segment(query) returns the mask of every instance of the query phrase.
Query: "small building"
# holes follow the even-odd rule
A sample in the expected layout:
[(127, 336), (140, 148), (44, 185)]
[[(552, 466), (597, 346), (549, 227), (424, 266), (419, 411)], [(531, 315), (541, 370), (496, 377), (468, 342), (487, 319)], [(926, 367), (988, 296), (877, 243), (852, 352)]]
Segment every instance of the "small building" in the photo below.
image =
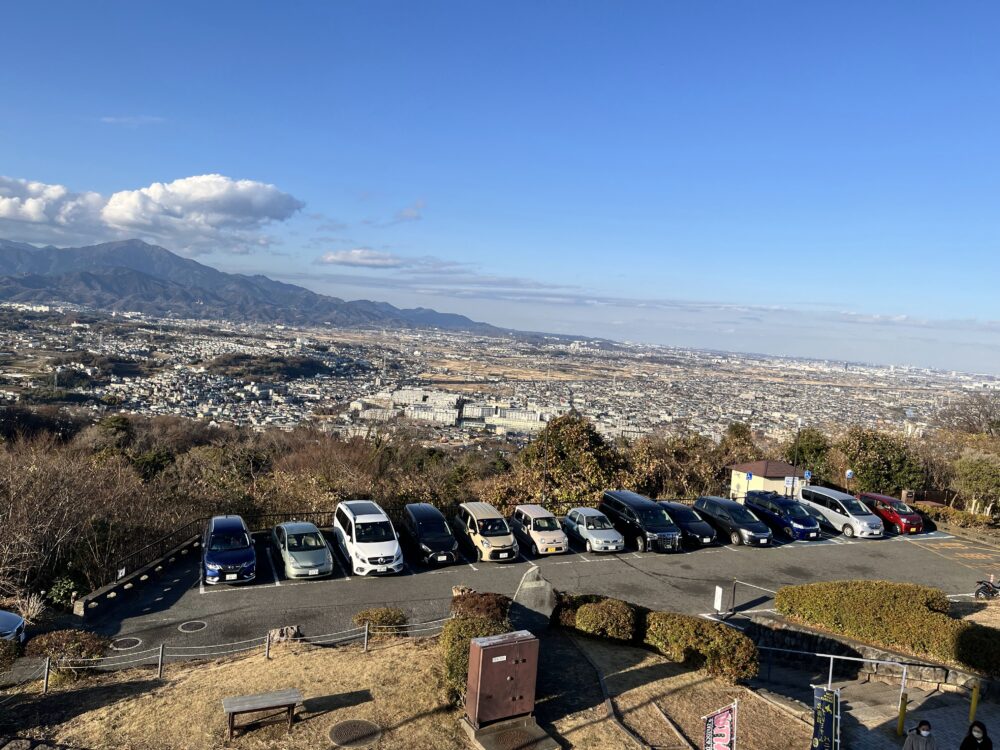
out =
[[(762, 491), (773, 491), (782, 495), (793, 494), (797, 491), (803, 477), (803, 469), (794, 467), (785, 461), (761, 460), (726, 467), (731, 473), (730, 496), (735, 499), (743, 498), (749, 490)], [(793, 477), (793, 488), (786, 487), (786, 477)], [(751, 475), (751, 480), (747, 482), (747, 474)]]

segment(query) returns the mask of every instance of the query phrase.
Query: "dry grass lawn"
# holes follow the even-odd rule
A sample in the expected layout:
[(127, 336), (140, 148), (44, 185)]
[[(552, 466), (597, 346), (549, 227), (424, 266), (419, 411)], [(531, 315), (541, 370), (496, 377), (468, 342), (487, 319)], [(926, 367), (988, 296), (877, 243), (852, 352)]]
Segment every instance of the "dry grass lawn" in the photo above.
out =
[(957, 617), (971, 621), (988, 627), (1000, 628), (1000, 599), (990, 601), (972, 601), (952, 602), (951, 611)]
[(700, 747), (699, 738), (703, 731), (701, 717), (739, 698), (738, 745), (755, 750), (784, 750), (808, 747), (811, 741), (810, 728), (752, 693), (749, 689), (731, 685), (698, 672), (690, 671), (649, 651), (587, 639), (579, 641), (604, 674), (608, 689), (625, 723), (651, 746), (666, 748), (683, 746), (657, 709), (661, 708), (693, 744)]

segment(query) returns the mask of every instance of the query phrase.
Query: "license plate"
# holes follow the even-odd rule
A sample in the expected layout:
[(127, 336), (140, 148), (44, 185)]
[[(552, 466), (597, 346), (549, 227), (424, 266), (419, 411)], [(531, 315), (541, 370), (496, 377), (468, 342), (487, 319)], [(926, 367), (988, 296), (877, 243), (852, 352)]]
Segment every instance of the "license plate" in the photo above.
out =
[(767, 539), (763, 539), (759, 541), (759, 544), (764, 545), (765, 545), (769, 542), (768, 541)]
[(498, 558), (501, 559), (505, 559), (507, 558), (509, 553), (505, 552), (502, 552), (498, 554)]
[(308, 575), (310, 576), (314, 576), (319, 574), (319, 570), (317, 569), (309, 569), (308, 571)]
[(226, 574), (225, 579), (226, 580), (236, 580), (238, 576), (236, 575), (238, 574)]
[(811, 532), (809, 535), (810, 538), (816, 538), (817, 535), (816, 532)]
[(387, 572), (388, 568), (385, 566), (380, 566), (376, 568), (376, 572), (382, 573)]
[(438, 555), (435, 559), (439, 562), (446, 562), (448, 558), (447, 557), (446, 555)]
[(915, 528), (910, 528), (908, 532), (912, 534), (917, 532), (917, 529)]
[(544, 550), (548, 553), (553, 553), (557, 551), (557, 547), (548, 547)]
[(708, 544), (711, 542), (711, 538), (709, 537), (706, 537), (702, 538), (702, 543), (707, 544)]

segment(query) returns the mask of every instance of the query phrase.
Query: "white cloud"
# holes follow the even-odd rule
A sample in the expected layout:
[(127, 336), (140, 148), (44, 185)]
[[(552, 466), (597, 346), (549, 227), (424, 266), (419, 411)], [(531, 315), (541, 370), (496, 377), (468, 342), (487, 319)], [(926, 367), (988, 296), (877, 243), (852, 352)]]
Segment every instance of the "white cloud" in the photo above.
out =
[(166, 121), (163, 117), (144, 115), (130, 115), (126, 116), (106, 116), (99, 118), (99, 121), (104, 124), (116, 125), (128, 127), (137, 127), (145, 125), (149, 125), (160, 124)]
[(0, 176), (0, 234), (23, 241), (62, 242), (94, 241), (136, 237), (166, 244), (175, 250), (192, 254), (217, 250), (244, 252), (255, 246), (266, 246), (271, 240), (263, 231), (267, 225), (288, 220), (303, 207), (303, 203), (272, 185), (250, 180), (236, 180), (216, 173), (184, 178), (167, 183), (156, 183), (144, 188), (116, 192), (107, 197), (95, 192), (75, 193), (63, 185), (41, 183)]
[(375, 268), (401, 268), (405, 263), (403, 259), (392, 254), (373, 250), (368, 248), (356, 248), (351, 250), (329, 251), (322, 256), (316, 261), (320, 264)]

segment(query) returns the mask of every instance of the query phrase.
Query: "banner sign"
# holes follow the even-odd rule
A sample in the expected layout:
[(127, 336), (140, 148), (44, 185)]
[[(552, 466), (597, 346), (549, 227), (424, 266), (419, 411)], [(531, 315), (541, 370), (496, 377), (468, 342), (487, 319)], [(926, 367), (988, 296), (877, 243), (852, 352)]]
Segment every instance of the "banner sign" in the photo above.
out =
[(703, 718), (705, 726), (703, 750), (736, 750), (736, 735), (737, 701)]
[(814, 687), (814, 721), (813, 738), (811, 747), (820, 750), (836, 750), (839, 746), (839, 689), (834, 690), (821, 687)]

